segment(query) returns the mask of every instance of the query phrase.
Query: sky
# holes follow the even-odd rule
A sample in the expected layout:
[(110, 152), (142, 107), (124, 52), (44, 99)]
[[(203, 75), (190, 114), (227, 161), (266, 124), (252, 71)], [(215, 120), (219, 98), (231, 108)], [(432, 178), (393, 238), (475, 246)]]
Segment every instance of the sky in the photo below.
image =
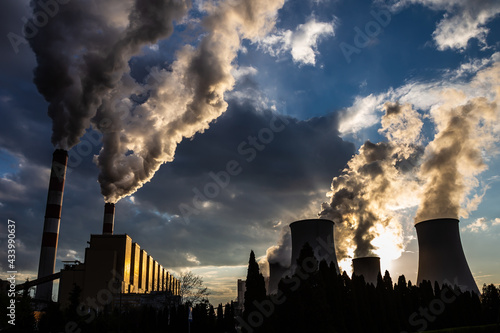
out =
[[(500, 4), (496, 1), (436, 0), (346, 1), (307, 0), (239, 1), (168, 1), (154, 9), (144, 1), (43, 0), (32, 10), (27, 0), (2, 2), (0, 56), (0, 215), (6, 226), (8, 219), (16, 221), (18, 279), (36, 277), (52, 153), (55, 147), (70, 149), (58, 247), (56, 269), (62, 268), (62, 260), (82, 260), (90, 235), (101, 233), (104, 201), (116, 202), (115, 234), (127, 234), (167, 269), (177, 274), (188, 269), (203, 277), (212, 294), (209, 299), (214, 304), (236, 299), (236, 280), (245, 277), (250, 250), (263, 262), (269, 253), (285, 261), (289, 250), (289, 223), (322, 215), (336, 220), (336, 248), (341, 268), (350, 272), (350, 259), (360, 247), (349, 228), (363, 225), (351, 212), (341, 212), (332, 200), (343, 186), (363, 198), (363, 207), (376, 216), (367, 226), (371, 253), (381, 255), (383, 269), (388, 269), (394, 279), (403, 274), (414, 283), (417, 275), (418, 251), (414, 220), (437, 217), (427, 205), (438, 200), (427, 195), (441, 178), (442, 165), (455, 165), (450, 213), (459, 216), (463, 248), (477, 285), (500, 283), (499, 246), (500, 233), (499, 182), (500, 25)], [(375, 179), (369, 171), (371, 145), (391, 153), (378, 161), (384, 177)], [(463, 147), (444, 160), (440, 154), (448, 144)], [(0, 252), (6, 257), (6, 227), (0, 230)], [(380, 178), (391, 185), (386, 189), (375, 186)], [(0, 278), (5, 278), (6, 262), (2, 261)], [(36, 28), (22, 32), (25, 21)]]

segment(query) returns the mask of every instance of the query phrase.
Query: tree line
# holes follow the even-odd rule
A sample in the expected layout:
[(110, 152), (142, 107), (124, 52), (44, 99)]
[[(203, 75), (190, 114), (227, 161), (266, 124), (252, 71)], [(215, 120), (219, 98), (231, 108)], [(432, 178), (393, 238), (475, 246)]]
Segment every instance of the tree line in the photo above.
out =
[[(193, 333), (213, 333), (224, 332), (235, 333), (236, 304), (231, 302), (224, 305), (220, 304), (215, 308), (209, 302), (207, 297), (209, 293), (203, 282), (202, 278), (189, 272), (181, 275), (182, 288), (181, 292), (184, 296), (182, 302), (168, 300), (163, 307), (158, 307), (146, 305), (113, 307), (109, 304), (99, 311), (91, 316), (81, 316), (77, 308), (81, 303), (81, 288), (75, 285), (70, 294), (70, 303), (68, 307), (63, 309), (55, 302), (50, 303), (41, 314), (35, 310), (34, 303), (27, 290), (16, 295), (16, 325), (12, 326), (6, 321), (10, 318), (4, 315), (0, 319), (0, 332), (17, 332), (28, 333), (32, 332), (47, 333), (111, 333), (118, 332), (128, 333), (161, 332), (184, 333), (189, 331)], [(0, 308), (6, 309), (10, 301), (6, 293), (0, 293)], [(194, 319), (191, 323), (187, 322), (190, 309)]]
[(402, 274), (394, 284), (388, 270), (383, 276), (379, 274), (376, 285), (365, 283), (364, 277), (354, 275), (350, 278), (346, 273), (338, 274), (334, 265), (329, 265), (324, 261), (318, 263), (310, 246), (306, 243), (300, 252), (295, 273), (279, 281), (277, 294), (266, 296), (264, 279), (255, 260), (255, 255), (251, 252), (248, 268), (245, 298), (245, 311), (237, 320), (240, 332), (333, 332), (349, 333), (353, 332), (388, 333), (395, 332), (400, 333), (433, 330), (448, 328), (497, 324), (497, 327), (491, 327), (491, 332), (500, 332), (500, 289), (492, 285), (484, 285), (481, 296), (468, 291), (462, 292), (458, 286), (433, 284), (426, 280), (418, 286), (411, 283)]
[[(277, 294), (267, 295), (264, 278), (260, 271), (253, 250), (250, 254), (247, 274), (244, 310), (241, 314), (234, 302), (212, 306), (206, 297), (208, 293), (200, 277), (187, 274), (184, 289), (185, 301), (160, 308), (145, 305), (139, 306), (107, 307), (97, 313), (92, 321), (77, 315), (81, 291), (77, 286), (70, 295), (70, 306), (62, 310), (57, 303), (53, 303), (41, 314), (35, 315), (32, 302), (27, 291), (17, 295), (16, 326), (9, 326), (6, 315), (0, 318), (0, 330), (7, 332), (70, 332), (74, 333), (93, 332), (151, 332), (234, 333), (238, 332), (253, 333), (309, 332), (348, 333), (364, 332), (377, 333), (406, 333), (457, 327), (488, 325), (481, 332), (500, 332), (500, 289), (492, 284), (483, 286), (482, 295), (460, 290), (459, 286), (431, 284), (427, 280), (417, 286), (406, 280), (404, 274), (394, 283), (388, 271), (378, 277), (377, 284), (367, 284), (362, 276), (338, 274), (335, 266), (316, 260), (312, 249), (307, 243), (301, 251), (294, 274), (280, 280)], [(9, 300), (6, 294), (0, 294), (0, 305), (4, 310), (8, 305)], [(192, 322), (188, 321), (188, 312), (192, 311)], [(480, 332), (476, 327), (469, 332)]]

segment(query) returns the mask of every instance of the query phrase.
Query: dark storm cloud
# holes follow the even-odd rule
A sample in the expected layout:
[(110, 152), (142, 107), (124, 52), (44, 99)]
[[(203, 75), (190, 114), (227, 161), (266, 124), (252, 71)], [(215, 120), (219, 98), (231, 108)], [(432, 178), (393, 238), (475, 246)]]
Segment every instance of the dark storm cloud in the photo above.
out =
[(29, 17), (29, 7), (27, 1), (5, 1), (0, 12), (0, 31), (2, 38), (0, 38), (0, 80), (0, 111), (1, 115), (0, 128), (0, 146), (12, 155), (23, 155), (24, 148), (28, 145), (36, 147), (29, 159), (38, 163), (43, 163), (51, 152), (52, 148), (50, 144), (50, 128), (46, 127), (51, 123), (47, 116), (47, 107), (31, 81), (33, 76), (32, 70), (37, 62), (26, 41), (22, 39), (16, 50), (7, 37), (10, 33), (22, 36), (23, 17)]
[[(0, 13), (0, 30), (2, 34), (2, 38), (0, 39), (0, 43), (2, 54), (1, 59), (4, 60), (7, 58), (13, 59), (21, 55), (25, 55), (29, 48), (27, 41), (23, 37), (23, 27), (24, 25), (23, 18), (29, 17), (30, 8), (27, 0), (22, 0), (18, 1), (5, 1), (2, 5), (2, 10)], [(19, 61), (11, 63), (13, 65), (19, 65)]]
[[(26, 41), (22, 40), (23, 17), (29, 17), (28, 1), (5, 1), (0, 12), (0, 30), (2, 38), (0, 38), (0, 142), (3, 170), (0, 180), (0, 214), (3, 218), (14, 220), (16, 224), (16, 241), (17, 269), (21, 276), (34, 272), (38, 265), (39, 252), (48, 182), (49, 168), (53, 148), (50, 142), (50, 120), (47, 116), (47, 107), (32, 82), (32, 70), (35, 65), (35, 59)], [(0, 236), (0, 256), (7, 258), (5, 238)], [(19, 36), (19, 44), (12, 44), (7, 36), (11, 33)], [(1, 270), (5, 272), (5, 263), (0, 263)], [(8, 170), (14, 170), (10, 174)]]
[[(35, 274), (38, 264), (48, 187), (51, 158), (50, 149), (41, 163), (29, 158), (38, 154), (36, 146), (27, 144), (18, 148), (24, 151), (24, 155), (17, 156), (19, 163), (16, 173), (4, 175), (0, 180), (0, 211), (2, 216), (16, 221), (16, 237), (22, 245), (17, 252), (18, 271), (24, 274)], [(76, 252), (81, 260), (84, 255), (84, 249), (91, 233), (100, 233), (102, 229), (102, 199), (99, 194), (99, 185), (96, 180), (98, 170), (89, 160), (67, 173), (63, 205), (58, 248), (58, 265), (57, 269), (62, 268), (59, 260), (69, 260), (74, 259), (71, 255)], [(1, 249), (7, 249), (3, 245), (4, 237), (0, 241)], [(51, 147), (50, 140), (47, 140), (47, 146)], [(91, 170), (85, 170), (90, 166)]]
[(16, 155), (24, 155), (26, 146), (32, 146), (34, 149), (29, 159), (38, 163), (42, 163), (51, 157), (53, 149), (50, 143), (50, 122), (47, 118), (46, 113), (46, 107), (39, 95), (33, 90), (24, 90), (22, 83), (18, 84), (13, 83), (9, 90), (1, 88), (0, 104), (0, 108), (2, 115), (0, 123), (0, 146), (11, 154)]
[[(161, 184), (167, 184), (162, 179), (169, 178), (178, 183), (180, 177), (190, 181), (191, 186), (186, 186), (185, 191), (187, 195), (193, 196), (192, 188), (197, 187), (203, 190), (203, 184), (213, 181), (209, 174), (225, 170), (227, 162), (235, 160), (243, 171), (231, 179), (229, 186), (243, 184), (250, 186), (259, 186), (263, 192), (275, 189), (281, 191), (314, 190), (317, 186), (326, 187), (331, 176), (338, 174), (354, 151), (354, 146), (337, 137), (336, 120), (334, 114), (305, 121), (301, 121), (287, 116), (278, 116), (270, 111), (257, 112), (250, 104), (239, 104), (231, 103), (227, 112), (203, 134), (198, 135), (191, 141), (186, 140), (179, 145), (177, 156), (173, 162), (161, 168), (156, 178), (161, 181), (146, 184), (145, 189), (159, 188)], [(166, 191), (167, 202), (160, 205), (167, 207), (171, 210), (183, 202), (189, 201), (184, 196)], [(273, 124), (283, 130), (271, 134), (270, 128)], [(150, 191), (143, 191), (137, 195), (141, 197)], [(152, 196), (151, 201), (159, 201)]]
[[(229, 102), (228, 111), (204, 133), (197, 135), (192, 141), (184, 141), (179, 145), (175, 160), (160, 169), (153, 180), (134, 196), (136, 206), (126, 200), (117, 206), (117, 229), (119, 229), (118, 213), (122, 207), (130, 212), (136, 207), (141, 211), (133, 220), (124, 221), (124, 228), (133, 228), (131, 234), (139, 235), (139, 239), (147, 239), (149, 244), (164, 243), (166, 262), (175, 262), (180, 266), (188, 264), (182, 251), (194, 254), (202, 264), (237, 264), (245, 261), (250, 248), (265, 250), (268, 243), (277, 241), (280, 231), (276, 226), (281, 219), (287, 223), (299, 218), (314, 200), (320, 201), (324, 196), (329, 179), (337, 175), (354, 152), (354, 146), (338, 138), (336, 117), (332, 115), (302, 121), (286, 116), (278, 116), (270, 111), (257, 111), (250, 103), (234, 101)], [(223, 173), (228, 161), (236, 161), (241, 169), (239, 174), (231, 177), (228, 185), (220, 188), (217, 196), (213, 198), (205, 197), (206, 208), (198, 209), (192, 202), (198, 192), (204, 194), (205, 185), (215, 182), (211, 175)], [(274, 140), (264, 145), (259, 140), (259, 133), (264, 129), (269, 129), (274, 118), (277, 127), (281, 125), (276, 119), (288, 122), (282, 131), (274, 133)], [(196, 213), (183, 215), (180, 205), (187, 205)], [(257, 138), (257, 144), (265, 147), (260, 151), (249, 144), (252, 138)], [(158, 233), (151, 234), (146, 230), (157, 229)]]

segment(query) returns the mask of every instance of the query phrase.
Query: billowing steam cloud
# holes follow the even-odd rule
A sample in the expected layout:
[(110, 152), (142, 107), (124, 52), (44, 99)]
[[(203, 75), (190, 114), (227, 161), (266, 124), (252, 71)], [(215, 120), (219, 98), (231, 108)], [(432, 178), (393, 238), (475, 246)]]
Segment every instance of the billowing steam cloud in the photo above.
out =
[(468, 196), (478, 184), (477, 175), (488, 168), (485, 162), (485, 151), (489, 151), (489, 155), (493, 153), (492, 149), (498, 140), (500, 111), (500, 63), (493, 67), (479, 74), (473, 84), (489, 85), (496, 94), (492, 101), (485, 97), (468, 98), (464, 92), (455, 90), (443, 91), (444, 103), (431, 110), (431, 116), (436, 126), (436, 134), (434, 140), (427, 146), (419, 176), (426, 181), (421, 203), (415, 219), (417, 222), (434, 218), (451, 218), (468, 217), (469, 211), (476, 209), (483, 196), (476, 194), (472, 200), (467, 201)]
[(286, 227), (281, 229), (280, 239), (277, 244), (268, 248), (266, 252), (267, 262), (272, 263), (278, 263), (285, 267), (289, 267), (291, 263), (290, 264), (292, 249), (291, 234), (290, 229), (287, 225)]
[[(421, 140), (420, 131), (423, 124), (418, 113), (408, 105), (401, 105), (387, 102), (384, 106), (385, 114), (382, 119), (382, 126), (380, 133), (385, 135), (389, 141), (375, 144), (369, 141), (364, 143), (357, 154), (348, 163), (347, 167), (340, 176), (333, 178), (330, 195), (331, 199), (329, 203), (324, 203), (320, 216), (331, 219), (336, 223), (336, 234), (337, 258), (341, 260), (352, 256), (359, 257), (390, 254), (397, 258), (402, 249), (401, 236), (402, 228), (393, 211), (413, 205), (411, 194), (418, 190), (418, 184), (411, 171), (415, 168), (421, 150), (419, 144)], [(381, 238), (387, 242), (391, 242), (393, 247), (388, 253), (380, 253), (376, 245), (375, 238)]]
[[(101, 105), (104, 97), (114, 90), (129, 70), (128, 63), (130, 57), (138, 53), (142, 46), (155, 42), (159, 39), (168, 37), (173, 32), (173, 21), (182, 18), (190, 7), (190, 0), (167, 0), (163, 1), (145, 0), (125, 1), (121, 0), (98, 1), (73, 0), (60, 6), (55, 1), (50, 9), (51, 16), (43, 27), (35, 31), (37, 25), (32, 20), (26, 24), (26, 32), (35, 36), (29, 39), (31, 47), (36, 55), (38, 65), (35, 71), (35, 82), (39, 90), (49, 103), (49, 114), (53, 121), (52, 143), (56, 146), (67, 149), (77, 144)], [(34, 6), (33, 12), (44, 12), (40, 5), (48, 6), (43, 2), (33, 2)]]
[[(320, 216), (336, 221), (336, 234), (337, 256), (342, 266), (342, 259), (377, 254), (387, 261), (386, 254), (394, 258), (402, 249), (403, 241), (399, 209), (419, 206), (415, 220), (419, 222), (427, 219), (467, 217), (470, 211), (476, 209), (485, 192), (473, 195), (473, 191), (479, 184), (477, 176), (487, 168), (487, 158), (495, 155), (500, 132), (500, 62), (479, 72), (469, 84), (457, 85), (457, 89), (445, 89), (430, 109), (429, 118), (435, 126), (435, 136), (426, 146), (422, 137), (422, 117), (407, 104), (389, 103), (384, 104), (385, 114), (382, 118), (380, 131), (388, 140), (375, 144), (367, 141), (350, 161), (341, 175), (333, 179), (330, 203), (324, 203)], [(393, 245), (392, 249), (388, 249), (388, 244)]]
[[(196, 48), (187, 45), (177, 53), (177, 59), (168, 70), (153, 69), (153, 73), (148, 79), (149, 98), (143, 103), (138, 105), (120, 95), (115, 95), (100, 111), (99, 117), (113, 119), (111, 128), (102, 129), (104, 136), (104, 145), (97, 160), (101, 171), (99, 178), (101, 189), (106, 201), (115, 202), (125, 196), (132, 194), (146, 182), (150, 180), (162, 164), (173, 160), (177, 144), (184, 138), (188, 138), (208, 128), (209, 123), (221, 115), (227, 108), (227, 104), (224, 100), (224, 93), (232, 89), (234, 81), (231, 71), (242, 38), (254, 39), (265, 34), (273, 27), (277, 11), (283, 4), (283, 0), (267, 1), (242, 0), (203, 4), (207, 14), (202, 23), (207, 32)], [(130, 112), (118, 117), (115, 106), (121, 103), (130, 104)]]
[(60, 11), (30, 42), (39, 63), (35, 73), (35, 81), (40, 91), (49, 103), (49, 113), (53, 121), (53, 144), (67, 149), (75, 145), (91, 123), (103, 134), (103, 147), (95, 160), (100, 168), (99, 182), (106, 202), (115, 202), (133, 193), (152, 178), (162, 164), (173, 160), (177, 144), (184, 138), (188, 138), (208, 128), (209, 124), (226, 110), (227, 104), (224, 100), (224, 93), (232, 89), (234, 82), (231, 72), (242, 39), (260, 39), (274, 27), (277, 10), (283, 6), (285, 0), (251, 0), (204, 2), (202, 10), (207, 14), (201, 21), (205, 31), (197, 47), (187, 45), (177, 52), (176, 59), (167, 70), (152, 68), (145, 84), (137, 83), (130, 74), (129, 60), (145, 46), (167, 37), (173, 32), (173, 22), (186, 15), (191, 5), (190, 0), (149, 0), (93, 2), (74, 0), (67, 5), (61, 6)]

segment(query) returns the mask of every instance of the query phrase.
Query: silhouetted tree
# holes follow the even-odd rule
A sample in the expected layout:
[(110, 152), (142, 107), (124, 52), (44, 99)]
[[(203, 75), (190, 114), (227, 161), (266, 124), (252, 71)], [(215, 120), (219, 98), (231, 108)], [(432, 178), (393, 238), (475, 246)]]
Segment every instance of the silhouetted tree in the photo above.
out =
[(69, 295), (69, 299), (70, 303), (68, 307), (65, 311), (65, 314), (68, 319), (74, 321), (80, 318), (81, 317), (77, 315), (77, 309), (80, 303), (80, 297), (82, 290), (78, 285), (74, 284), (73, 283), (73, 288), (70, 293)]
[(223, 331), (224, 325), (224, 319), (223, 308), (222, 304), (223, 303), (219, 304), (217, 308), (216, 321), (216, 330), (219, 332)]
[(190, 271), (180, 273), (180, 284), (181, 282), (180, 295), (184, 303), (195, 305), (202, 302), (207, 302), (210, 294), (208, 288), (204, 286), (203, 279), (201, 276), (196, 275)]
[(266, 293), (264, 277), (260, 272), (258, 263), (256, 261), (254, 253), (252, 249), (250, 255), (247, 273), (246, 284), (245, 298), (244, 305), (244, 316), (245, 318), (252, 312), (256, 309), (254, 302), (260, 302), (266, 299)]
[(384, 286), (384, 288), (388, 291), (392, 291), (393, 289), (392, 279), (388, 271), (386, 270), (383, 278)]
[(215, 332), (216, 324), (216, 316), (214, 308), (211, 304), (208, 304), (208, 326), (206, 330), (203, 332), (211, 332), (209, 331)]
[[(15, 327), (16, 331), (26, 333), (34, 331), (35, 327), (35, 322), (34, 313), (33, 309), (31, 305), (31, 298), (29, 294), (29, 289), (25, 288), (21, 294), (18, 293), (16, 296), (16, 325)], [(26, 283), (30, 282), (26, 279)]]
[(498, 288), (493, 284), (488, 285), (484, 284), (482, 291), (482, 309), (485, 322), (490, 323), (495, 323), (500, 322), (500, 288)]
[(59, 308), (59, 304), (51, 302), (45, 310), (40, 319), (38, 324), (39, 332), (64, 332), (66, 322), (64, 314)]
[(232, 333), (235, 332), (235, 306), (233, 302), (229, 303), (227, 303), (224, 308), (224, 332)]

